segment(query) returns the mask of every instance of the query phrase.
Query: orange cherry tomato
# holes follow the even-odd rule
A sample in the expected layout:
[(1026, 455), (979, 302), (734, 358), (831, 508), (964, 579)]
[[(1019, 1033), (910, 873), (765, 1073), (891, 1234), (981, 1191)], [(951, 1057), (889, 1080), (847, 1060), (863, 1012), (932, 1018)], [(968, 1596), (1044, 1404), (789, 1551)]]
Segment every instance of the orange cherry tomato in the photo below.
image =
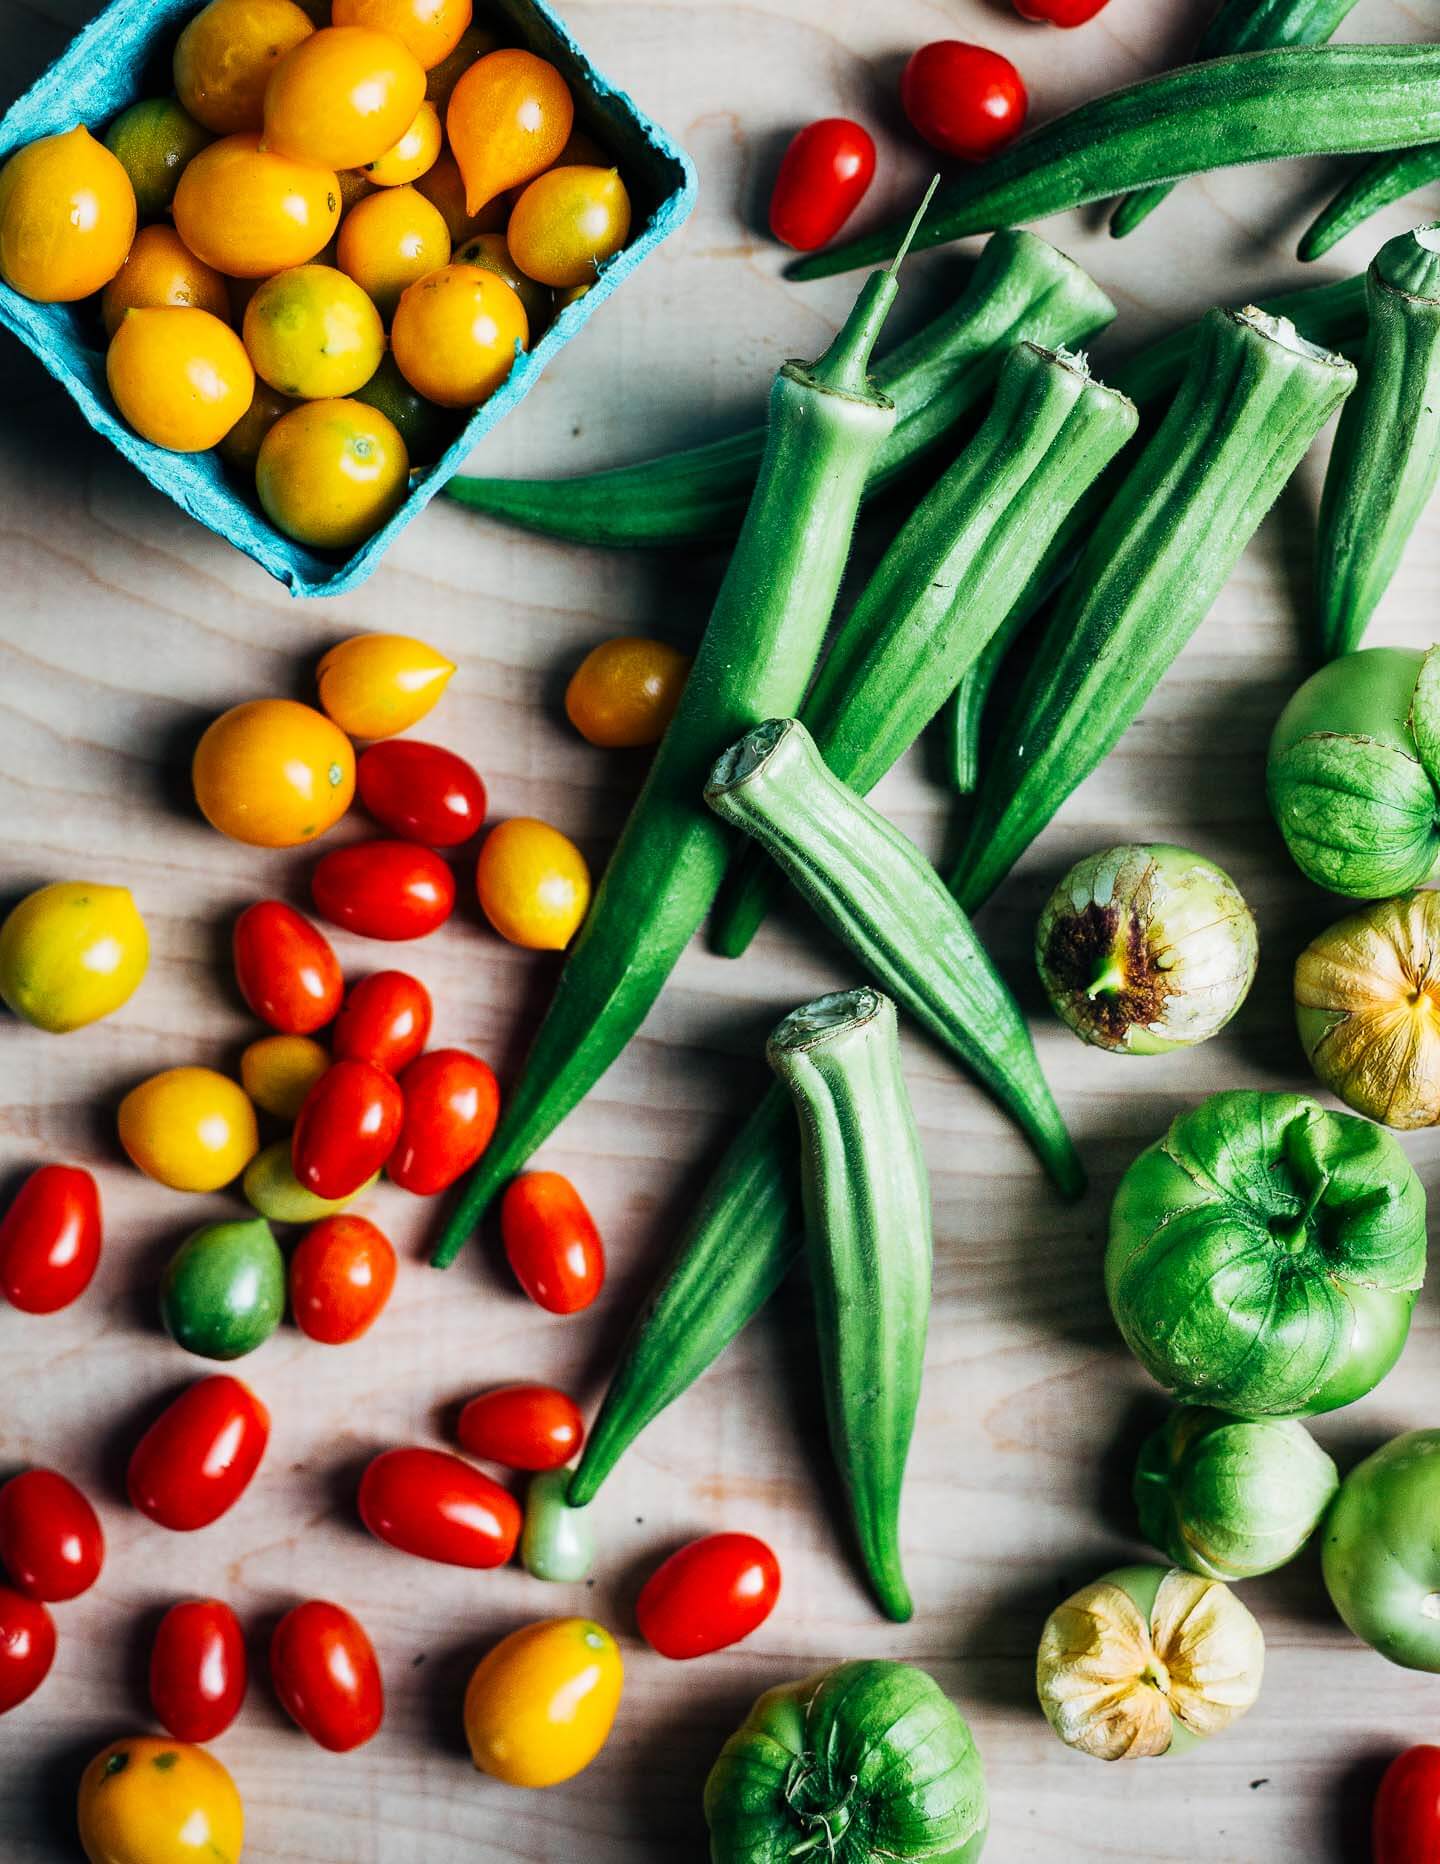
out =
[(404, 1099), (404, 1117), (386, 1171), (392, 1182), (416, 1195), (433, 1195), (449, 1187), (474, 1164), (490, 1141), (498, 1115), (499, 1093), (495, 1075), (485, 1062), (458, 1049), (436, 1049), (420, 1056), (406, 1067), (398, 1080)]
[(450, 232), (439, 209), (412, 186), (379, 189), (358, 203), (343, 219), (337, 241), (337, 265), (367, 293), (384, 319), (392, 316), (401, 295), (410, 285), (450, 262), (451, 250)]
[(508, 215), (505, 202), (499, 198), (486, 204), (477, 215), (472, 216), (466, 207), (464, 183), (454, 156), (448, 149), (443, 149), (435, 164), (414, 183), (416, 190), (436, 207), (445, 220), (452, 244), (457, 245), (482, 232), (502, 231)]
[(396, 970), (385, 970), (363, 978), (349, 991), (331, 1034), (334, 1058), (364, 1060), (392, 1075), (397, 1075), (422, 1052), (430, 1032), (433, 1012), (430, 994), (417, 978)]
[(79, 1297), (92, 1280), (101, 1253), (102, 1225), (99, 1190), (93, 1175), (81, 1168), (49, 1163), (36, 1169), (24, 1181), (0, 1223), (0, 1294), (22, 1313), (43, 1314), (60, 1311)]
[(384, 352), (385, 340), (380, 315), (365, 291), (341, 269), (313, 262), (282, 272), (260, 284), (244, 310), (243, 341), (258, 374), (277, 390), (296, 399), (313, 400), (347, 396), (373, 376)]
[(384, 32), (400, 40), (428, 72), (455, 52), (471, 24), (473, 12), (472, 0), (332, 0), (331, 17), (335, 25), (358, 25)]
[(425, 72), (411, 51), (387, 33), (356, 25), (338, 25), (320, 29), (296, 45), (277, 65), (266, 89), (264, 107), (264, 146), (300, 161), (315, 163), (332, 170), (361, 168), (385, 154), (410, 127), (425, 96)]
[(237, 918), (231, 940), (238, 987), (252, 1012), (276, 1029), (289, 1034), (309, 1034), (330, 1022), (338, 1012), (343, 994), (343, 978), (338, 960), (326, 936), (294, 908), (279, 900), (264, 900), (247, 907)]
[(352, 551), (383, 526), (405, 500), (409, 484), (409, 456), (403, 437), (385, 414), (352, 398), (334, 398), (305, 402), (274, 422), (262, 441), (256, 463), (256, 489), (262, 507), (278, 529), (298, 541), (318, 550)]
[(219, 273), (194, 257), (171, 226), (156, 223), (140, 229), (122, 267), (105, 288), (101, 300), (102, 320), (107, 336), (113, 336), (127, 310), (167, 305), (199, 308), (228, 323), (231, 313), (227, 281)]
[(722, 1532), (693, 1541), (670, 1556), (649, 1576), (636, 1602), (636, 1619), (641, 1634), (659, 1655), (675, 1660), (691, 1659), (728, 1647), (748, 1636), (768, 1618), (778, 1599), (781, 1583), (780, 1565), (768, 1545), (753, 1535)]
[(294, 0), (212, 0), (185, 25), (174, 48), (173, 73), (176, 91), (185, 110), (201, 124), (220, 135), (261, 129), (265, 90), (275, 66), (283, 56), (315, 31), (313, 22)]
[(488, 921), (502, 937), (527, 949), (563, 950), (581, 924), (590, 900), (590, 875), (583, 857), (570, 840), (545, 822), (518, 816), (500, 824), (489, 833), (478, 856), (476, 875), (477, 896)]
[(473, 215), (504, 190), (523, 184), (548, 169), (564, 149), (573, 127), (574, 107), (570, 90), (554, 65), (520, 48), (505, 48), (482, 57), (462, 73), (451, 94), (446, 115), (447, 136), (465, 182), (467, 209)]
[(172, 208), (176, 228), (189, 251), (217, 270), (234, 278), (262, 278), (312, 259), (333, 237), (340, 218), (340, 188), (334, 169), (262, 149), (254, 132), (226, 136), (200, 151), (181, 173)]
[(473, 236), (454, 252), (454, 262), (476, 266), (499, 276), (515, 291), (524, 307), (531, 335), (549, 321), (553, 307), (553, 293), (548, 287), (527, 276), (514, 263), (504, 233), (490, 232)]
[(512, 1631), (482, 1658), (471, 1676), (463, 1707), (465, 1730), (476, 1769), (518, 1787), (545, 1788), (569, 1780), (593, 1762), (611, 1732), (622, 1693), (624, 1668), (616, 1641), (604, 1627), (584, 1619), (547, 1620)]
[(289, 1276), (291, 1307), (297, 1327), (309, 1337), (324, 1344), (342, 1344), (357, 1340), (370, 1329), (390, 1298), (397, 1272), (396, 1253), (388, 1238), (370, 1221), (358, 1215), (336, 1214), (309, 1227), (290, 1259)]
[(227, 464), (239, 471), (253, 476), (260, 448), (265, 436), (277, 420), (296, 405), (292, 399), (271, 388), (269, 384), (257, 377), (249, 408), (219, 444), (218, 451)]
[(509, 1184), (501, 1202), (500, 1220), (502, 1241), (512, 1270), (528, 1298), (549, 1312), (568, 1315), (590, 1307), (602, 1288), (605, 1272), (603, 1244), (591, 1215), (570, 1181), (556, 1172), (536, 1171), (522, 1174)]
[(0, 1716), (19, 1705), (37, 1690), (52, 1667), (56, 1646), (55, 1625), (45, 1605), (6, 1585), (0, 1583)]
[(254, 372), (243, 344), (228, 323), (204, 310), (170, 305), (127, 311), (110, 341), (106, 356), (106, 378), (122, 417), (144, 438), (161, 447), (180, 452), (203, 452), (215, 446), (246, 412), (253, 394)]
[(233, 840), (264, 847), (292, 847), (319, 837), (346, 812), (355, 791), (355, 757), (348, 739), (322, 712), (288, 699), (254, 700), (229, 709), (207, 728), (195, 753), (191, 774), (197, 803), (210, 824)]
[(404, 291), (394, 314), (391, 336), (392, 353), (404, 377), (421, 395), (443, 407), (472, 407), (484, 401), (505, 381), (529, 340), (528, 320), (519, 296), (496, 274), (469, 265), (451, 264), (421, 279)]
[(309, 1600), (286, 1613), (274, 1630), (269, 1651), (270, 1674), (281, 1704), (298, 1726), (324, 1749), (342, 1754), (368, 1742), (378, 1731), (384, 1716), (383, 1679), (372, 1644), (362, 1625), (349, 1613), (329, 1601)]
[(117, 157), (80, 125), (66, 132), (42, 138), (13, 152), (0, 168), (0, 278), (19, 294), (38, 302), (73, 302), (99, 290), (119, 271), (134, 240), (137, 220), (136, 199), (129, 175)]
[(540, 1472), (561, 1468), (579, 1452), (584, 1434), (580, 1410), (564, 1392), (541, 1384), (514, 1383), (480, 1393), (466, 1404), (460, 1415), (457, 1432), (460, 1445), (470, 1456), (514, 1470)]
[(268, 1443), (270, 1423), (268, 1410), (248, 1387), (231, 1375), (215, 1375), (200, 1380), (182, 1392), (147, 1430), (133, 1451), (126, 1476), (130, 1502), (151, 1520), (172, 1531), (193, 1531), (213, 1523), (239, 1500), (258, 1468)]
[(403, 1552), (435, 1562), (477, 1569), (502, 1567), (513, 1555), (522, 1524), (522, 1512), (516, 1500), (492, 1479), (451, 1453), (419, 1447), (391, 1449), (373, 1459), (362, 1476), (357, 1503), (364, 1526), (377, 1538)]
[(64, 1476), (51, 1469), (31, 1468), (0, 1486), (0, 1561), (17, 1590), (31, 1597), (53, 1603), (72, 1599), (87, 1591), (99, 1577), (105, 1554), (104, 1534), (94, 1509), (82, 1492)]
[(157, 1719), (173, 1738), (197, 1744), (214, 1740), (232, 1724), (242, 1706), (248, 1683), (248, 1664), (243, 1634), (233, 1609), (217, 1599), (189, 1599), (170, 1607), (159, 1624), (152, 1647), (149, 1668), (149, 1694)]
[(412, 728), (438, 703), (457, 667), (434, 647), (413, 637), (387, 633), (369, 633), (350, 637), (328, 650), (319, 663), (316, 676), (320, 702), (328, 716), (353, 738), (374, 740), (391, 737)]
[(376, 187), (389, 188), (412, 183), (430, 169), (438, 157), (442, 146), (443, 136), (440, 117), (434, 104), (423, 101), (412, 123), (392, 147), (365, 167), (364, 172)]
[(506, 236), (513, 260), (527, 275), (553, 287), (566, 288), (593, 283), (606, 262), (625, 246), (631, 226), (631, 205), (628, 192), (616, 169), (576, 164), (553, 169), (528, 184), (510, 215)]
[(242, 1087), (255, 1105), (277, 1118), (293, 1122), (310, 1089), (330, 1065), (331, 1058), (322, 1044), (307, 1036), (280, 1033), (259, 1038), (243, 1051), (240, 1067)]
[(401, 1090), (392, 1076), (365, 1061), (344, 1059), (334, 1062), (309, 1092), (297, 1118), (292, 1138), (292, 1166), (297, 1183), (317, 1197), (333, 1203), (349, 1198), (378, 1173), (394, 1151), (404, 1113)]
[(397, 941), (427, 936), (445, 922), (454, 906), (455, 886), (451, 871), (435, 852), (401, 841), (368, 841), (337, 848), (320, 860), (311, 876), (312, 896), (317, 909), (325, 920), (360, 936)]
[(599, 644), (586, 655), (567, 686), (564, 706), (571, 723), (589, 743), (605, 748), (632, 748), (658, 744), (672, 718), (689, 671), (690, 659), (662, 641), (642, 637), (618, 636)]

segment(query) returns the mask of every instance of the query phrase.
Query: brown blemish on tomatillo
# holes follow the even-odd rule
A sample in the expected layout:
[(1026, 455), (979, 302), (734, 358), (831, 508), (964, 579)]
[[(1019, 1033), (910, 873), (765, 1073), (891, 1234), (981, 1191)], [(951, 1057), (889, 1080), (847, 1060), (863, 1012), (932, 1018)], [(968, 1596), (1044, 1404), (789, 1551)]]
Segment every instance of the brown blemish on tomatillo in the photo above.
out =
[(1108, 1042), (1121, 1045), (1132, 1026), (1148, 1027), (1160, 1020), (1172, 988), (1169, 976), (1154, 963), (1143, 919), (1133, 911), (1124, 917), (1115, 905), (1104, 907), (1092, 901), (1080, 911), (1061, 914), (1051, 928), (1043, 959), (1049, 975), (1075, 1006), (1078, 1020), (1095, 1029)]

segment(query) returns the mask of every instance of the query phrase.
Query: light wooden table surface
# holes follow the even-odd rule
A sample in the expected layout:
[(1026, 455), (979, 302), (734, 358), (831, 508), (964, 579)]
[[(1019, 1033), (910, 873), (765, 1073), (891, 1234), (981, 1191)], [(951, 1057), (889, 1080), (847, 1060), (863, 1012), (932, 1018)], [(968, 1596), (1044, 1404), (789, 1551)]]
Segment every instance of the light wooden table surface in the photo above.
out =
[[(381, 1445), (443, 1441), (455, 1400), (500, 1379), (543, 1376), (596, 1399), (625, 1323), (739, 1111), (762, 1084), (761, 1037), (782, 1010), (853, 973), (799, 914), (771, 927), (743, 967), (692, 950), (637, 1041), (543, 1155), (579, 1182), (608, 1239), (611, 1280), (590, 1316), (562, 1322), (529, 1306), (483, 1247), (443, 1278), (423, 1267), (424, 1213), (393, 1190), (369, 1203), (406, 1258), (394, 1301), (369, 1343), (335, 1352), (286, 1329), (241, 1368), (273, 1409), (275, 1435), (262, 1477), (223, 1523), (192, 1537), (150, 1527), (120, 1497), (127, 1448), (159, 1399), (202, 1370), (159, 1331), (154, 1282), (178, 1238), (234, 1201), (181, 1198), (126, 1168), (113, 1138), (114, 1104), (135, 1079), (177, 1062), (231, 1063), (252, 1031), (223, 956), (233, 911), (266, 892), (302, 899), (308, 857), (249, 852), (208, 831), (188, 802), (187, 755), (205, 721), (242, 698), (306, 691), (324, 646), (356, 629), (407, 628), (453, 651), (461, 672), (425, 731), (471, 756), (490, 785), (494, 814), (549, 817), (602, 861), (638, 778), (636, 764), (591, 750), (566, 729), (556, 700), (584, 648), (619, 630), (694, 640), (722, 565), (715, 555), (644, 559), (574, 551), (487, 526), (442, 499), (403, 537), (374, 581), (340, 601), (301, 604), (143, 485), (10, 340), (0, 344), (0, 812), (4, 901), (54, 877), (126, 881), (149, 919), (155, 956), (145, 988), (118, 1017), (66, 1040), (0, 1022), (0, 1158), (9, 1172), (64, 1154), (100, 1172), (108, 1220), (106, 1258), (86, 1299), (50, 1321), (0, 1312), (0, 1474), (36, 1460), (66, 1468), (100, 1499), (111, 1552), (97, 1589), (57, 1611), (60, 1655), (44, 1690), (0, 1724), (0, 1860), (18, 1864), (75, 1858), (73, 1791), (82, 1762), (109, 1738), (147, 1726), (143, 1661), (157, 1612), (180, 1594), (222, 1594), (254, 1631), (255, 1677), (242, 1719), (217, 1747), (245, 1794), (250, 1864), (669, 1864), (704, 1856), (700, 1785), (720, 1743), (761, 1688), (857, 1654), (905, 1656), (935, 1672), (973, 1723), (991, 1787), (996, 1864), (1118, 1859), (1253, 1864), (1364, 1858), (1369, 1792), (1390, 1752), (1436, 1733), (1434, 1683), (1392, 1668), (1351, 1640), (1329, 1610), (1313, 1556), (1245, 1589), (1270, 1645), (1264, 1695), (1247, 1721), (1183, 1762), (1106, 1768), (1061, 1748), (1035, 1708), (1031, 1665), (1043, 1615), (1067, 1591), (1139, 1552), (1125, 1496), (1135, 1435), (1157, 1406), (1107, 1318), (1099, 1273), (1108, 1196), (1119, 1171), (1179, 1108), (1220, 1086), (1306, 1086), (1288, 1009), (1292, 954), (1335, 910), (1297, 878), (1263, 812), (1261, 763), (1270, 722), (1301, 673), (1318, 458), (1287, 492), (1196, 640), (1106, 767), (1075, 797), (985, 918), (984, 929), (1035, 1014), (1041, 1053), (1095, 1179), (1078, 1210), (1055, 1202), (1011, 1126), (935, 1049), (908, 1041), (909, 1076), (935, 1181), (936, 1293), (925, 1395), (907, 1491), (905, 1539), (919, 1615), (895, 1630), (869, 1608), (836, 1530), (802, 1291), (794, 1290), (646, 1435), (603, 1495), (596, 1580), (576, 1590), (410, 1562), (366, 1537), (352, 1506), (357, 1471)], [(898, 127), (892, 86), (902, 53), (934, 36), (981, 37), (1019, 59), (1040, 117), (1180, 56), (1203, 22), (1207, 0), (1121, 0), (1076, 34), (1025, 28), (1001, 0), (590, 0), (567, 9), (582, 42), (694, 152), (703, 187), (694, 220), (600, 315), (484, 450), (487, 469), (557, 471), (631, 458), (753, 418), (778, 357), (819, 351), (855, 280), (793, 288), (758, 228), (778, 146), (800, 121), (844, 110), (871, 121), (882, 145), (874, 211), (911, 199), (926, 162)], [(1195, 1054), (1129, 1062), (1082, 1048), (1045, 1016), (1025, 953), (1037, 903), (1071, 858), (1119, 838), (1177, 839), (1223, 862), (1255, 904), (1265, 945), (1259, 985), (1233, 1030)], [(1093, 267), (1123, 312), (1098, 361), (1207, 306), (1298, 281), (1293, 242), (1332, 179), (1320, 163), (1191, 182), (1137, 238), (1116, 246), (1087, 215), (1044, 229)], [(521, 1621), (590, 1612), (621, 1634), (629, 1673), (621, 1719), (599, 1763), (571, 1785), (528, 1797), (471, 1772), (459, 1731), (460, 1694), (475, 1657)], [(631, 1610), (639, 1579), (676, 1543), (720, 1527), (758, 1531), (778, 1549), (786, 1579), (780, 1609), (748, 1645), (680, 1669), (639, 1646)], [(257, 1660), (276, 1614), (317, 1593), (354, 1608), (378, 1644), (390, 1698), (384, 1733), (361, 1754), (325, 1756), (284, 1721)], [(509, 1075), (556, 971), (489, 934), (468, 898), (451, 925), (403, 959), (434, 988), (440, 1040), (474, 1047)], [(1403, 1362), (1376, 1396), (1318, 1425), (1319, 1438), (1347, 1462), (1397, 1429), (1435, 1423), (1440, 1338), (1427, 1294)], [(20, 90), (89, 15), (89, 0), (0, 0), (4, 95)], [(1440, 558), (1440, 511), (1417, 538), (1373, 638), (1428, 644)], [(916, 756), (884, 782), (877, 801), (926, 846), (943, 844), (947, 798)], [(1364, 0), (1349, 36), (1437, 37), (1437, 0)], [(904, 289), (910, 321), (936, 306), (954, 269), (940, 253), (914, 261)], [(1339, 277), (1420, 213), (1401, 205), (1315, 269)], [(1406, 1148), (1433, 1184), (1440, 1150), (1420, 1134)], [(339, 939), (348, 968), (375, 968), (379, 951)]]

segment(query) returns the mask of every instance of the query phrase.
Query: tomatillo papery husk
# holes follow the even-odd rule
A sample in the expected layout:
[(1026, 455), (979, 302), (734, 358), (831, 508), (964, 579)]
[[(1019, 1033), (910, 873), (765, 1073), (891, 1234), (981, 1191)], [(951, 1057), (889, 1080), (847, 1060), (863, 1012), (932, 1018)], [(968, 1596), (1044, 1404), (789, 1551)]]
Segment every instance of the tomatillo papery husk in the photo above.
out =
[(1264, 1664), (1264, 1638), (1253, 1615), (1223, 1583), (1175, 1568), (1135, 1566), (1114, 1571), (1070, 1596), (1045, 1622), (1037, 1660), (1037, 1688), (1041, 1705), (1053, 1729), (1067, 1746), (1104, 1760), (1153, 1757), (1182, 1751), (1228, 1727), (1254, 1704), (1260, 1690)]
[(1175, 1118), (1165, 1136), (1141, 1153), (1122, 1178), (1113, 1204), (1105, 1262), (1106, 1295), (1125, 1341), (1145, 1369), (1177, 1398), (1245, 1417), (1288, 1417), (1332, 1410), (1363, 1396), (1391, 1369), (1403, 1347), (1426, 1264), (1425, 1191), (1393, 1135), (1363, 1119), (1329, 1111), (1302, 1095), (1238, 1090), (1220, 1093)]
[(1333, 924), (1307, 947), (1296, 963), (1294, 988), (1299, 1035), (1317, 1079), (1359, 1113), (1403, 1131), (1440, 1123), (1440, 894), (1427, 890), (1372, 905)]
[(1440, 1674), (1440, 1442), (1440, 1429), (1419, 1429), (1395, 1437), (1351, 1471), (1342, 1484), (1326, 1522), (1321, 1544), (1324, 1581), (1337, 1611), (1352, 1632), (1393, 1663), (1411, 1669)]
[(1036, 928), (1036, 961), (1049, 998), (1061, 1020), (1086, 1042), (1120, 1053), (1155, 1054), (1204, 1042), (1228, 1022), (1251, 989), (1259, 956), (1256, 924), (1239, 890), (1221, 868), (1199, 855), (1169, 844), (1131, 844), (1103, 849), (1072, 866), (1047, 901)]
[(1267, 790), (1272, 811), (1296, 863), (1316, 884), (1351, 898), (1378, 900), (1420, 885), (1435, 875), (1440, 858), (1440, 651), (1369, 647), (1333, 660), (1303, 684), (1283, 710), (1272, 735), (1267, 764)]
[(1294, 1557), (1313, 1533), (1338, 1486), (1337, 1467), (1300, 1422), (1275, 1419), (1239, 1419), (1206, 1407), (1175, 1407), (1166, 1423), (1141, 1446), (1133, 1490), (1143, 1534), (1178, 1565), (1211, 1578), (1234, 1581), (1273, 1571)]

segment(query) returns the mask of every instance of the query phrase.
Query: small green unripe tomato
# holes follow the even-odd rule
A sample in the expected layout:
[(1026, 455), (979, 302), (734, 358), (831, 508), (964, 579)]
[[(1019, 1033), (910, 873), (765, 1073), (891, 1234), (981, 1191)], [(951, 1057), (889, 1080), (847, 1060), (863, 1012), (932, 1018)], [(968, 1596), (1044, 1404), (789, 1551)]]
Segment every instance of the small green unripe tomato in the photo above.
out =
[(596, 1548), (594, 1528), (589, 1506), (571, 1507), (565, 1499), (572, 1472), (568, 1467), (532, 1475), (527, 1491), (520, 1551), (523, 1567), (533, 1577), (544, 1581), (574, 1583), (587, 1578), (593, 1565)]
[(268, 1222), (258, 1219), (210, 1224), (194, 1232), (171, 1257), (160, 1286), (161, 1317), (168, 1333), (187, 1351), (216, 1360), (233, 1360), (252, 1352), (273, 1334), (284, 1314), (286, 1287), (285, 1264)]
[(323, 1199), (300, 1184), (293, 1171), (291, 1139), (287, 1136), (266, 1146), (254, 1158), (243, 1175), (242, 1188), (247, 1201), (266, 1219), (277, 1223), (309, 1224), (344, 1210), (364, 1191), (376, 1182), (377, 1174), (348, 1197), (338, 1200)]
[(1334, 1606), (1351, 1631), (1392, 1663), (1411, 1669), (1440, 1674), (1440, 1539), (1435, 1528), (1440, 1515), (1440, 1429), (1420, 1429), (1397, 1436), (1352, 1470), (1343, 1483), (1328, 1516), (1322, 1541), (1322, 1563), (1325, 1582)]

